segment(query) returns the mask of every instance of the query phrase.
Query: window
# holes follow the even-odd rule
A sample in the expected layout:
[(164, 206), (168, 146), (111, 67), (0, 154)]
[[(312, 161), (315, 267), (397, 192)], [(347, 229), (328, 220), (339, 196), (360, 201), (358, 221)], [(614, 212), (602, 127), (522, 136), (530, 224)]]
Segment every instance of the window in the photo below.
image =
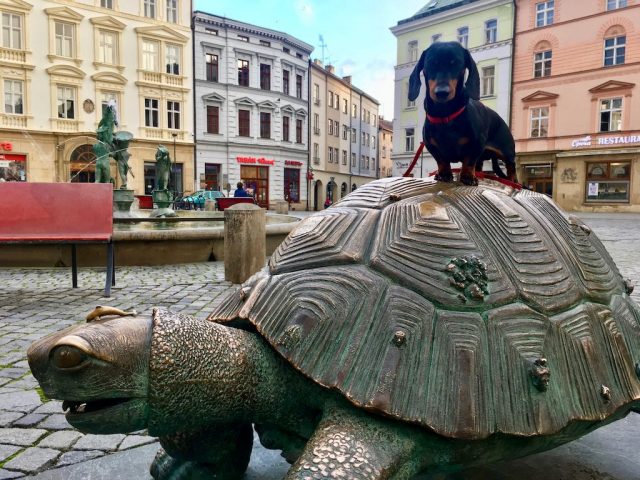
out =
[(285, 199), (289, 202), (298, 202), (300, 197), (300, 169), (296, 168), (284, 168), (284, 191)]
[(361, 155), (361, 159), (360, 166), (361, 169), (364, 169), (365, 163), (365, 156), (363, 155)]
[(297, 119), (296, 122), (296, 142), (300, 144), (303, 143), (302, 140), (302, 121), (301, 119)]
[(405, 92), (407, 92), (408, 93), (404, 95), (404, 97), (406, 100), (406, 108), (415, 108), (416, 104), (415, 98), (414, 100), (409, 100), (408, 97), (409, 88), (409, 84), (408, 81), (405, 85)]
[(545, 50), (547, 51), (538, 52), (534, 54), (534, 78), (545, 77), (551, 75), (552, 55), (552, 50)]
[(155, 18), (156, 16), (156, 0), (144, 0), (144, 7), (143, 12), (145, 17), (151, 18)]
[(357, 133), (355, 128), (352, 128), (351, 131), (351, 143), (355, 144), (356, 143)]
[(336, 94), (335, 97), (335, 102), (334, 106), (336, 110), (339, 110), (340, 101), (339, 101), (340, 99), (338, 94)]
[(170, 74), (179, 75), (180, 73), (180, 62), (181, 50), (179, 46), (175, 45), (167, 45), (165, 49), (166, 61), (166, 73)]
[(103, 116), (106, 110), (106, 109), (109, 104), (115, 104), (116, 106), (119, 104), (118, 97), (118, 93), (114, 92), (102, 92), (101, 99), (101, 111)]
[(319, 119), (319, 114), (314, 114), (314, 134), (318, 135), (320, 134)]
[(270, 86), (271, 72), (271, 66), (268, 64), (260, 64), (260, 88), (264, 90), (270, 90), (271, 84)]
[(166, 0), (166, 20), (169, 22), (173, 23), (177, 23), (178, 17), (177, 11), (178, 13), (177, 4), (178, 0)]
[(73, 50), (75, 27), (73, 24), (55, 21), (55, 54), (64, 57), (74, 57), (74, 48)]
[(464, 26), (466, 27), (461, 27), (457, 29), (457, 40), (463, 47), (467, 48), (468, 46), (468, 39), (469, 31), (468, 27)]
[(314, 164), (318, 164), (320, 163), (319, 150), (319, 144), (314, 142), (313, 157)]
[(283, 92), (284, 94), (289, 95), (290, 89), (290, 72), (287, 70), (283, 70)]
[(536, 5), (536, 27), (541, 27), (553, 24), (554, 16), (554, 0), (538, 3)]
[(238, 85), (249, 87), (249, 60), (237, 60), (238, 74)]
[(260, 112), (260, 138), (267, 139), (271, 138), (271, 114), (267, 112)]
[(342, 150), (342, 165), (347, 165), (347, 152), (346, 150)]
[(345, 97), (345, 99), (343, 99), (343, 112), (344, 114), (348, 114), (348, 101)]
[(302, 75), (296, 75), (296, 97), (301, 99), (302, 97), (302, 82), (303, 80)]
[(268, 41), (263, 40), (259, 40), (259, 44), (262, 46), (270, 47), (271, 45), (272, 44)]
[(290, 117), (287, 116), (283, 116), (282, 119), (283, 124), (282, 125), (282, 132), (283, 130), (282, 139), (284, 141), (290, 141)]
[(176, 101), (167, 101), (167, 128), (172, 129), (180, 129), (180, 103)]
[(313, 89), (313, 101), (315, 105), (320, 105), (320, 92), (319, 85), (315, 83), (314, 82)]
[(71, 87), (59, 86), (57, 89), (57, 102), (58, 118), (69, 119), (75, 119), (75, 96), (75, 88)]
[(415, 132), (414, 128), (406, 128), (405, 131), (405, 151), (409, 152), (413, 152), (414, 150), (414, 140)]
[(355, 153), (351, 153), (351, 167), (356, 167), (356, 155)]
[(415, 41), (410, 41), (408, 44), (408, 62), (414, 62), (418, 60), (418, 42), (414, 40)]
[(335, 121), (334, 124), (334, 135), (335, 137), (339, 137), (340, 133), (339, 132), (339, 121)]
[(607, 10), (612, 10), (620, 8), (623, 8), (627, 6), (627, 0), (607, 0)]
[(250, 137), (250, 110), (239, 109), (238, 112), (238, 136)]
[(240, 40), (248, 43), (249, 41), (250, 40), (248, 36), (242, 35), (238, 35), (238, 39)]
[(343, 132), (342, 136), (343, 140), (348, 140), (348, 129), (347, 125), (343, 125)]
[(206, 53), (206, 80), (213, 82), (218, 82), (218, 55)]
[(625, 53), (626, 35), (614, 37), (605, 39), (604, 48), (604, 66), (610, 66), (624, 64), (625, 60)]
[(145, 127), (152, 127), (156, 128), (159, 127), (159, 103), (158, 99), (146, 98), (144, 99), (145, 109)]
[(219, 106), (206, 106), (207, 124), (207, 133), (215, 134), (219, 134)]
[(205, 28), (205, 32), (212, 35), (218, 36), (219, 34), (218, 30), (217, 29)]
[(334, 93), (331, 91), (329, 91), (329, 101), (328, 103), (330, 108), (333, 108), (334, 106)]
[(485, 44), (495, 43), (497, 40), (497, 20), (493, 19), (485, 22)]
[(538, 138), (547, 137), (548, 132), (549, 114), (548, 107), (541, 107), (537, 108), (532, 108), (530, 111), (531, 126), (530, 133), (531, 138)]
[(441, 34), (433, 34), (431, 38), (431, 42), (432, 44), (437, 42), (440, 41), (440, 40), (442, 36)]
[(113, 9), (113, 0), (101, 0), (101, 7), (106, 8)]
[(630, 173), (631, 167), (630, 162), (598, 162), (598, 163), (587, 163), (587, 175), (585, 189), (586, 202), (629, 202)]
[(605, 99), (600, 101), (600, 132), (618, 131), (622, 130), (622, 98), (615, 98), (611, 99)]
[(365, 132), (361, 132), (361, 145), (364, 146), (366, 141), (366, 134)]
[(371, 146), (374, 151), (376, 147), (376, 145), (375, 136), (372, 136), (371, 139)]
[(159, 70), (159, 46), (158, 42), (144, 40), (142, 45), (143, 55), (142, 62), (142, 66), (143, 70), (151, 71), (155, 72)]
[(7, 114), (23, 114), (23, 82), (18, 80), (4, 80), (4, 102), (5, 106), (4, 111)]
[(357, 104), (353, 103), (352, 104), (352, 116), (353, 118), (357, 118), (358, 106)]
[(290, 53), (290, 49), (287, 47), (283, 47), (283, 52), (286, 53)]
[(329, 163), (333, 163), (333, 147), (328, 147), (328, 161)]
[(2, 13), (2, 48), (21, 49), (22, 47), (22, 21), (23, 17), (20, 15), (9, 13)]
[(488, 67), (482, 67), (482, 80), (481, 82), (482, 86), (481, 92), (481, 96), (491, 96), (495, 94), (495, 66), (490, 66)]
[(118, 49), (117, 43), (118, 39), (117, 33), (109, 31), (99, 30), (98, 49), (98, 62), (106, 64), (114, 65), (118, 63), (117, 53)]
[(333, 120), (329, 119), (328, 121), (329, 135), (333, 135), (334, 134), (333, 129)]

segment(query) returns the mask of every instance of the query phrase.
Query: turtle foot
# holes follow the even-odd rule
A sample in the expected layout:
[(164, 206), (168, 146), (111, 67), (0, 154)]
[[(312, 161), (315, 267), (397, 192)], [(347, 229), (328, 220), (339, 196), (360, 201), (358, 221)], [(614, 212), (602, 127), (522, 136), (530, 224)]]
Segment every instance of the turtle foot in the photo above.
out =
[(220, 480), (237, 480), (242, 478), (243, 473), (233, 472), (223, 472), (217, 471), (210, 465), (189, 460), (182, 460), (171, 457), (161, 448), (152, 462), (150, 469), (151, 476), (156, 480), (209, 480), (213, 479)]

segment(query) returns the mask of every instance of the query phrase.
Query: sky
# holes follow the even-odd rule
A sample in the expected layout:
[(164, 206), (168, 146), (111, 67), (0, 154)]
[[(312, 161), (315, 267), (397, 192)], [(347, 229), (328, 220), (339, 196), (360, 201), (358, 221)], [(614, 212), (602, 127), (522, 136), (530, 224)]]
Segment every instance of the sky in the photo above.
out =
[(313, 46), (314, 50), (311, 57), (322, 60), (321, 35), (326, 45), (324, 52), (324, 64), (333, 64), (339, 76), (352, 75), (352, 84), (373, 97), (381, 103), (379, 112), (389, 121), (393, 119), (394, 83), (394, 70), (397, 48), (396, 39), (389, 29), (402, 19), (410, 17), (427, 4), (429, 0), (402, 0), (397, 2), (392, 0), (194, 0), (194, 9), (287, 33)]

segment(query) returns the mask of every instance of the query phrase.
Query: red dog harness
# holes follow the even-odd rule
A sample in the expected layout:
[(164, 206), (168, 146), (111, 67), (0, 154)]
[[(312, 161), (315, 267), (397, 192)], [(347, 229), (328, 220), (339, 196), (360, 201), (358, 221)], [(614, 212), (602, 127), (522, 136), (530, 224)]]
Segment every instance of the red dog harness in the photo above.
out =
[(427, 120), (431, 123), (436, 124), (443, 124), (448, 123), (452, 121), (463, 113), (467, 106), (465, 105), (457, 111), (452, 114), (448, 116), (442, 117), (435, 117), (428, 114), (426, 116)]

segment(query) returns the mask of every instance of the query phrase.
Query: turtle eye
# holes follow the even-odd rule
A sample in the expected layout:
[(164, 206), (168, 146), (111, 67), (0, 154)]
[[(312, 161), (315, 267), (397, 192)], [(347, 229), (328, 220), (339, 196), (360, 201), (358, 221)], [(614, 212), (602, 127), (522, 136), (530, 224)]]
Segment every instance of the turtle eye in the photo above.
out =
[(55, 367), (62, 369), (68, 369), (80, 366), (87, 360), (87, 356), (85, 352), (75, 347), (66, 345), (62, 345), (54, 349), (52, 353), (52, 362)]

